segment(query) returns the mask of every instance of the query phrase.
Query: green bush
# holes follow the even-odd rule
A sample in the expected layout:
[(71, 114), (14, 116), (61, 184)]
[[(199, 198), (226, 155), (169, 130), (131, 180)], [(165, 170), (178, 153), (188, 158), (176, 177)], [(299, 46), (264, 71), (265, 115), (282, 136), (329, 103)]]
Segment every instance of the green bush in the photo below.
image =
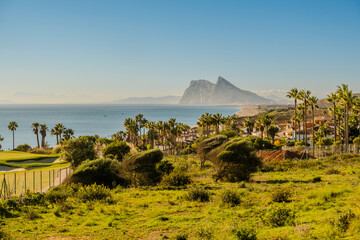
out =
[(166, 187), (182, 187), (187, 185), (191, 183), (191, 178), (186, 172), (178, 170), (176, 170), (167, 175), (164, 176), (162, 180), (160, 185)]
[(109, 189), (102, 185), (92, 184), (94, 185), (92, 185), (81, 187), (77, 193), (77, 197), (81, 200), (85, 202), (88, 201), (96, 200), (100, 200), (111, 197), (111, 192)]
[(340, 232), (346, 232), (348, 229), (351, 222), (354, 217), (355, 219), (355, 214), (350, 210), (347, 211), (342, 213), (340, 213), (331, 223), (336, 227), (337, 227)]
[(360, 136), (359, 136), (355, 138), (354, 137), (353, 143), (357, 145), (360, 145)]
[(327, 146), (329, 146), (333, 144), (333, 140), (326, 137), (321, 137), (323, 138), (320, 138), (317, 142), (318, 145)]
[[(218, 148), (229, 139), (226, 136), (222, 135), (216, 135), (218, 136), (211, 137), (204, 140), (196, 144), (196, 150), (199, 155), (200, 159), (200, 164), (201, 168), (203, 168), (205, 164), (206, 160), (213, 160), (210, 153), (214, 151), (214, 150)], [(216, 154), (215, 157), (216, 159)]]
[(11, 213), (6, 205), (7, 204), (5, 204), (1, 202), (0, 203), (0, 216), (1, 218), (6, 217), (11, 217), (12, 215), (12, 213)]
[(221, 135), (223, 135), (227, 137), (228, 138), (232, 138), (238, 135), (237, 134), (237, 133), (233, 131), (229, 130), (223, 130), (218, 133)]
[(104, 138), (97, 138), (95, 141), (95, 142), (100, 144), (103, 145), (103, 144), (108, 145), (114, 142), (116, 140)]
[(127, 177), (131, 182), (135, 186), (140, 186), (155, 185), (161, 181), (163, 174), (158, 168), (159, 164), (163, 157), (162, 151), (158, 149), (153, 149), (155, 150), (150, 150), (138, 153), (128, 157), (124, 159), (122, 166)]
[(109, 155), (113, 155), (116, 160), (122, 161), (125, 155), (129, 153), (130, 151), (130, 147), (123, 141), (115, 141), (111, 143), (108, 146), (103, 149), (103, 156), (106, 157)]
[(55, 203), (59, 203), (64, 202), (70, 197), (74, 196), (74, 195), (78, 190), (81, 186), (82, 185), (76, 184), (64, 184), (56, 187), (52, 188), (48, 191), (47, 191), (45, 196), (45, 200), (53, 204)]
[(241, 199), (240, 195), (237, 191), (231, 190), (225, 190), (221, 195), (221, 199), (222, 205), (225, 205), (233, 207), (239, 205), (241, 203)]
[(116, 160), (110, 159), (99, 159), (91, 161), (87, 161), (80, 165), (77, 169), (71, 176), (69, 180), (70, 183), (81, 183), (85, 185), (89, 185), (94, 184), (103, 185), (112, 188), (118, 185), (124, 186), (128, 186), (130, 182), (126, 177), (122, 167), (121, 163)]
[(240, 228), (234, 231), (235, 233), (236, 239), (241, 240), (257, 240), (257, 234), (255, 230), (254, 229), (244, 228)]
[(204, 189), (205, 188), (200, 188), (194, 187), (196, 188), (189, 189), (187, 194), (185, 196), (186, 200), (191, 201), (207, 202), (210, 201), (210, 192)]
[(28, 152), (32, 150), (31, 146), (27, 144), (23, 144), (23, 145), (16, 146), (18, 147), (14, 150), (24, 152)]
[(277, 205), (274, 205), (268, 210), (265, 216), (267, 218), (265, 219), (266, 223), (267, 223), (273, 227), (280, 227), (288, 225), (293, 225), (294, 223), (295, 218), (295, 214), (289, 209), (281, 205), (275, 206)]
[(95, 155), (94, 142), (90, 141), (89, 138), (85, 137), (80, 137), (78, 138), (77, 138), (66, 140), (61, 143), (62, 148), (61, 153), (62, 158), (71, 164), (72, 168), (75, 168), (80, 165), (83, 161), (87, 160), (91, 160), (95, 159), (96, 153)]
[(290, 202), (290, 197), (291, 199), (292, 194), (291, 190), (288, 188), (279, 188), (281, 189), (277, 189), (272, 193), (271, 198), (273, 202), (281, 203), (284, 202)]
[(226, 144), (224, 150), (217, 155), (218, 161), (216, 163), (217, 173), (213, 176), (217, 180), (221, 180), (233, 182), (248, 180), (251, 174), (256, 171), (260, 167), (262, 163), (259, 157), (256, 156), (254, 148), (250, 140), (245, 139), (236, 139), (238, 140), (231, 141)]

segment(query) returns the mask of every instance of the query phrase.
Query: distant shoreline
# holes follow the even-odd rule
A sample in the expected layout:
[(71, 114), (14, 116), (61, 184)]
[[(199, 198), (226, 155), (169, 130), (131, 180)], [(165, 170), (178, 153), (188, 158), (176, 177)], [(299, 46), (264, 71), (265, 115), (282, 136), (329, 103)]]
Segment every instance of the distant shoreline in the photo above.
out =
[(246, 106), (242, 106), (239, 112), (238, 112), (235, 114), (239, 117), (244, 117), (257, 115), (259, 113), (263, 111), (259, 108), (259, 105), (248, 105)]

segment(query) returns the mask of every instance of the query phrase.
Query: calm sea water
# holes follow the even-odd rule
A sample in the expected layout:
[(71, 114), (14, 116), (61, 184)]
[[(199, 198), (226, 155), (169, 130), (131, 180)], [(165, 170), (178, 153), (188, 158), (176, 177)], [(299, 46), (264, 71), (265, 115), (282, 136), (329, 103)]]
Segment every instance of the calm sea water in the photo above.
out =
[[(7, 128), (9, 121), (16, 121), (19, 126), (15, 133), (15, 146), (26, 143), (34, 147), (36, 146), (36, 138), (32, 131), (32, 122), (46, 123), (49, 129), (53, 128), (55, 124), (62, 123), (68, 128), (72, 128), (75, 132), (75, 136), (90, 135), (98, 135), (102, 137), (109, 137), (116, 132), (120, 130), (124, 130), (123, 123), (125, 118), (132, 118), (139, 113), (143, 114), (145, 118), (151, 121), (167, 121), (171, 118), (176, 118), (177, 122), (181, 122), (192, 126), (196, 125), (197, 120), (204, 112), (215, 113), (221, 113), (223, 116), (232, 115), (240, 110), (240, 106), (192, 106), (170, 105), (0, 105), (0, 135), (6, 139), (1, 143), (3, 151), (12, 148), (12, 133)], [(53, 147), (56, 143), (56, 137), (51, 135), (49, 131), (45, 140)]]

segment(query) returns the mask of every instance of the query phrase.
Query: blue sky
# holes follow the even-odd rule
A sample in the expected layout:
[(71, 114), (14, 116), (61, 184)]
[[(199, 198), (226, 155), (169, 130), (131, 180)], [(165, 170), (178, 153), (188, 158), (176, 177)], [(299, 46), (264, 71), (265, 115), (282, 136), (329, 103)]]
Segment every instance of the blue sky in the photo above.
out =
[(302, 0), (297, 1), (259, 0), (250, 1), (172, 0), (93, 1), (85, 0), (69, 1), (65, 0), (57, 1), (38, 0), (34, 1), (0, 0), (0, 102), (53, 103), (84, 102), (102, 102), (129, 97), (181, 95), (191, 80), (206, 79), (214, 82), (221, 75), (242, 89), (255, 91), (266, 95), (272, 88), (281, 93), (291, 88), (310, 89), (319, 96), (325, 95), (342, 83), (346, 83), (356, 92), (360, 92), (360, 1)]

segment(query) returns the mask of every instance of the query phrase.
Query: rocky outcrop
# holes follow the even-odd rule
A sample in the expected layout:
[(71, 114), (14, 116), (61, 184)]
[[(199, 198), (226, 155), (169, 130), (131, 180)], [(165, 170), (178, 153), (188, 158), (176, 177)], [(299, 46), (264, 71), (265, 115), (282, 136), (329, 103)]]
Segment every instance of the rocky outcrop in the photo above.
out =
[(182, 104), (263, 104), (270, 103), (271, 101), (249, 91), (242, 90), (238, 88), (220, 76), (215, 84), (208, 81), (204, 80), (191, 81), (190, 85), (185, 91), (179, 103)]

